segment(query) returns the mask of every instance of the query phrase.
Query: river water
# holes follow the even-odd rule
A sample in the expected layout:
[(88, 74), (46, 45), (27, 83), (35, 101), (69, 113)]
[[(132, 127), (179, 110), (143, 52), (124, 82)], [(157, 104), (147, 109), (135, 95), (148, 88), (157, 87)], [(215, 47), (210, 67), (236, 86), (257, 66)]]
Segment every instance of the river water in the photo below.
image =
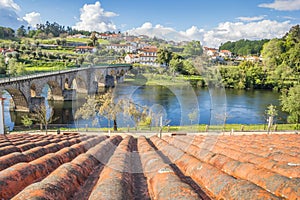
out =
[[(204, 124), (213, 124), (223, 122), (231, 124), (262, 124), (266, 123), (266, 118), (265, 111), (268, 105), (272, 104), (279, 108), (279, 94), (275, 92), (266, 90), (236, 90), (226, 89), (225, 92), (218, 92), (205, 88), (195, 88), (183, 86), (160, 86), (162, 85), (146, 86), (119, 85), (115, 90), (115, 96), (118, 98), (129, 98), (140, 105), (146, 105), (156, 114), (155, 119), (162, 117), (162, 122), (166, 124), (175, 125)], [(77, 100), (61, 102), (46, 102), (50, 109), (54, 109), (54, 115), (60, 118), (56, 121), (52, 123), (70, 127), (83, 126), (87, 124), (92, 127), (92, 120), (84, 120), (82, 119), (74, 121), (74, 114), (80, 105), (84, 103), (85, 96), (78, 96)], [(5, 114), (5, 124), (12, 129), (22, 125), (21, 121), (21, 117), (25, 113), (13, 112), (9, 112), (9, 99), (10, 97), (7, 93), (2, 96), (9, 98), (4, 102), (5, 106), (4, 110)], [(118, 116), (118, 126), (132, 126), (133, 122), (130, 118), (123, 116)], [(94, 126), (108, 127), (108, 122), (104, 117), (98, 116), (98, 123)], [(279, 111), (279, 115), (276, 119), (276, 123), (286, 123), (286, 114)], [(44, 87), (43, 96), (47, 97), (48, 89)], [(188, 115), (194, 112), (196, 117), (191, 119)], [(160, 120), (156, 120), (152, 123), (160, 123)]]

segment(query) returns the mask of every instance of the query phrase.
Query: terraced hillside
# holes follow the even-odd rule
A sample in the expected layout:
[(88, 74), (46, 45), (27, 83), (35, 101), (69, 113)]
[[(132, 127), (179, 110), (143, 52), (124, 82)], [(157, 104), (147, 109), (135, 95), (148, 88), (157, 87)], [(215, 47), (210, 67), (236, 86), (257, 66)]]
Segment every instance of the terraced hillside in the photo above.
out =
[(300, 199), (300, 135), (258, 135), (236, 136), (165, 136), (161, 138), (154, 136), (147, 138), (142, 136), (137, 138), (130, 136), (101, 136), (74, 134), (52, 135), (40, 135), (19, 134), (15, 135), (0, 136), (0, 199), (27, 199), (72, 199), (76, 200), (87, 199), (117, 200), (122, 199), (182, 199), (186, 200), (193, 199)]

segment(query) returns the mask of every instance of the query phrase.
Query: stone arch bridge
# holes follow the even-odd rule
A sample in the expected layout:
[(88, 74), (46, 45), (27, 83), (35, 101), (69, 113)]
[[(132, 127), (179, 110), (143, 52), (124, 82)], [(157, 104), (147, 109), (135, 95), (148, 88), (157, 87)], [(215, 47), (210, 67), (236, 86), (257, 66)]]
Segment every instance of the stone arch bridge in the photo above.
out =
[(48, 98), (55, 100), (72, 100), (74, 93), (97, 94), (99, 86), (107, 87), (114, 87), (116, 84), (124, 81), (124, 76), (132, 67), (131, 65), (123, 64), (114, 64), (116, 65), (101, 66), (97, 66), (52, 72), (31, 75), (13, 78), (0, 79), (0, 98), (3, 91), (7, 91), (12, 97), (14, 105), (13, 108), (16, 111), (22, 111), (27, 112), (33, 109), (33, 105), (39, 105), (45, 99), (41, 96), (44, 86), (48, 85), (50, 89), (49, 91)]

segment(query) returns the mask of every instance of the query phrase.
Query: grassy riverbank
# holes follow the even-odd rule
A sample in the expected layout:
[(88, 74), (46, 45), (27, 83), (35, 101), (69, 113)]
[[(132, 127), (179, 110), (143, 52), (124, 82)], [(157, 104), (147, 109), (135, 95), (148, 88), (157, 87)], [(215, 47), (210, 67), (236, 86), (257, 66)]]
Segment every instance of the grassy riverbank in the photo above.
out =
[[(198, 124), (200, 125), (178, 126), (167, 126), (163, 127), (163, 132), (184, 132), (188, 133), (207, 132), (213, 131), (220, 132), (267, 132), (267, 125), (263, 124), (252, 124), (248, 125), (238, 124), (226, 124), (225, 126), (221, 125), (217, 126), (209, 126), (205, 124)], [(48, 131), (53, 133), (57, 133), (58, 128), (62, 132), (66, 131), (83, 132), (108, 132), (109, 130), (114, 133), (113, 128), (101, 128), (87, 127), (83, 126), (79, 128), (54, 127), (54, 124)], [(135, 133), (139, 133), (143, 132), (148, 133), (154, 132), (153, 133), (160, 131), (160, 127), (154, 127), (138, 126), (137, 130), (133, 127), (119, 127), (117, 132), (120, 133), (128, 132)], [(271, 128), (270, 132), (283, 132), (290, 131), (288, 132), (300, 131), (300, 126), (296, 127), (296, 124), (276, 124)], [(14, 131), (11, 133), (39, 132), (40, 130), (29, 129), (25, 129), (21, 131)], [(44, 131), (46, 130), (41, 130)]]
[(143, 73), (145, 74), (131, 75), (127, 75), (125, 79), (125, 83), (136, 85), (156, 85), (173, 86), (171, 85), (178, 86), (190, 85), (195, 86), (202, 86), (204, 85), (204, 81), (202, 77), (201, 76), (197, 76), (183, 75), (174, 76), (163, 74)]

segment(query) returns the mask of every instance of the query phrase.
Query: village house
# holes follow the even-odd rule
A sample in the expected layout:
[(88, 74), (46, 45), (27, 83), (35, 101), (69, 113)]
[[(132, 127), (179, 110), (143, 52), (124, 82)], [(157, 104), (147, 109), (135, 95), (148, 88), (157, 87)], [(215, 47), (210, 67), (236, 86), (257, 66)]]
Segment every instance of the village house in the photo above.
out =
[(87, 52), (92, 53), (96, 51), (96, 48), (95, 47), (87, 46), (78, 46), (75, 48), (75, 52), (78, 53), (83, 53), (81, 54), (85, 53), (89, 53)]
[(141, 62), (140, 61), (140, 56), (137, 54), (127, 54), (124, 59), (126, 63), (130, 64), (135, 63)]
[(123, 51), (127, 53), (134, 53), (132, 52), (136, 51), (136, 47), (132, 45), (126, 44), (109, 44), (111, 45), (107, 45), (106, 48), (109, 50), (113, 50), (117, 52), (119, 52)]
[(211, 57), (215, 56), (213, 57), (219, 56), (218, 51), (218, 49), (206, 47), (203, 47), (203, 50), (206, 55)]
[(159, 63), (156, 62), (157, 56), (157, 47), (153, 46), (148, 46), (143, 48), (138, 50), (138, 51), (140, 54), (140, 64), (152, 66), (156, 66), (156, 67), (160, 66)]
[(228, 50), (222, 50), (219, 52), (219, 56), (223, 57), (224, 58), (231, 58), (232, 56), (232, 52)]

